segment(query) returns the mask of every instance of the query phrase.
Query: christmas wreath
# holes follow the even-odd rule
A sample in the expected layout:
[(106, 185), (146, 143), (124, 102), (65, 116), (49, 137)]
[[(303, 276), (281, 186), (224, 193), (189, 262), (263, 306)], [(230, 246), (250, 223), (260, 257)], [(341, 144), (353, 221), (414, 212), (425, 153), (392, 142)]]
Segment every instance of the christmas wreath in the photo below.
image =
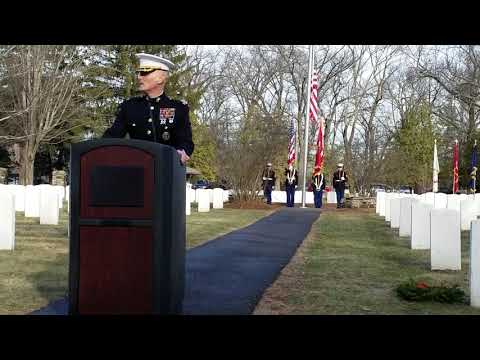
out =
[(449, 286), (445, 285), (435, 286), (430, 285), (422, 281), (416, 281), (410, 278), (410, 280), (399, 285), (396, 290), (398, 296), (407, 301), (430, 301), (453, 304), (454, 303), (464, 303), (466, 300), (465, 292), (457, 285)]

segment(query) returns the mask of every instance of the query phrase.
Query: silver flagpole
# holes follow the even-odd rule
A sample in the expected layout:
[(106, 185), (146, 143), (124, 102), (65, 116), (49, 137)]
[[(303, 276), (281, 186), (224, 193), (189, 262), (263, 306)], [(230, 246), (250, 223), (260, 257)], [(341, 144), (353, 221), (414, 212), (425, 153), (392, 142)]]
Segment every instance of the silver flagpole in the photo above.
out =
[(306, 177), (307, 173), (308, 151), (308, 146), (309, 124), (310, 101), (311, 91), (311, 86), (313, 67), (313, 45), (309, 45), (309, 65), (307, 87), (307, 101), (306, 105), (305, 126), (305, 136), (304, 159), (303, 179), (302, 200), (302, 208), (305, 208), (306, 198)]
[[(474, 201), (476, 198), (476, 169), (475, 171), (475, 177), (473, 179), (473, 187), (474, 197)], [(477, 144), (477, 140), (475, 140), (474, 146), (474, 150)], [(478, 162), (478, 157), (477, 159), (477, 164)], [(477, 153), (476, 155), (478, 155)], [(473, 172), (473, 169), (472, 170)]]

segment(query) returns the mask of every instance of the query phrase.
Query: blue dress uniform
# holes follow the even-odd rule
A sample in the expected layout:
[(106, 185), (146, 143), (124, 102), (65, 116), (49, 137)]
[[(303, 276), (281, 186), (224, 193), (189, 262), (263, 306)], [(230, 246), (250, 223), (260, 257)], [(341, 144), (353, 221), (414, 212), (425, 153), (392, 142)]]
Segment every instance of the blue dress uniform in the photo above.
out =
[(344, 194), (346, 186), (346, 182), (348, 182), (348, 178), (346, 173), (343, 169), (343, 164), (339, 163), (338, 168), (334, 173), (332, 182), (336, 192), (337, 200), (337, 208), (343, 208), (345, 207), (345, 203)]
[(266, 198), (267, 204), (271, 204), (272, 203), (271, 194), (276, 180), (275, 173), (276, 172), (271, 169), (271, 164), (269, 163), (266, 169), (264, 169), (262, 176), (263, 182), (263, 186), (264, 194)]
[(189, 118), (189, 108), (187, 104), (181, 101), (172, 99), (163, 94), (156, 98), (150, 98), (146, 95), (131, 98), (123, 102), (118, 108), (115, 121), (111, 127), (105, 131), (103, 137), (123, 138), (128, 132), (130, 138), (142, 140), (152, 141), (171, 146), (177, 149), (183, 149), (189, 157), (194, 152), (194, 144), (192, 140), (192, 135), (191, 124)]
[(323, 174), (319, 173), (318, 174), (314, 174), (312, 177), (312, 187), (313, 191), (315, 208), (321, 208), (322, 206), (322, 201), (323, 191), (325, 188), (325, 180)]
[(292, 170), (291, 170), (287, 168), (285, 171), (285, 177), (286, 175), (285, 184), (287, 199), (287, 207), (294, 207), (294, 201), (295, 191), (298, 181), (298, 175), (296, 169), (292, 168)]

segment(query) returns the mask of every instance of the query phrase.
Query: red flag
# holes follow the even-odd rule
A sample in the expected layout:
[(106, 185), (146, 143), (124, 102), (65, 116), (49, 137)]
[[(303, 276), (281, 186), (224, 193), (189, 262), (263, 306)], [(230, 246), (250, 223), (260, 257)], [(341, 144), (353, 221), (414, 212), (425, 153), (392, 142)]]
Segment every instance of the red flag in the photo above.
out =
[(317, 151), (315, 161), (315, 169), (317, 169), (321, 170), (323, 166), (324, 154), (324, 130), (325, 122), (323, 117), (320, 117), (318, 125), (317, 136)]
[(453, 162), (454, 166), (453, 173), (453, 192), (454, 194), (458, 192), (459, 191), (458, 174), (458, 140), (455, 140), (454, 151), (454, 157)]
[(315, 161), (315, 172), (319, 171), (323, 167), (324, 151), (324, 145), (323, 141), (324, 137), (324, 121), (323, 117), (318, 118), (318, 76), (315, 71), (312, 76), (311, 90), (310, 105), (310, 109), (309, 116), (310, 120), (316, 128), (315, 136), (317, 149)]

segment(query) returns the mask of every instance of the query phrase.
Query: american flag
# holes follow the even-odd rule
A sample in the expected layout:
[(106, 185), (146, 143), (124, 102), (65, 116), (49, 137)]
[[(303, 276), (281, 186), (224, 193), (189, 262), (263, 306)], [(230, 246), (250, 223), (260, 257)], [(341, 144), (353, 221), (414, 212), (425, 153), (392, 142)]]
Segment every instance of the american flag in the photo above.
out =
[(290, 140), (289, 144), (288, 161), (288, 165), (293, 165), (295, 161), (296, 157), (296, 135), (295, 120), (292, 116), (291, 124), (289, 130), (289, 136)]
[(314, 72), (312, 76), (311, 91), (310, 102), (310, 106), (309, 117), (312, 122), (316, 125), (317, 125), (318, 118), (317, 113), (318, 115), (318, 105), (317, 101), (318, 95), (318, 77), (316, 72)]

